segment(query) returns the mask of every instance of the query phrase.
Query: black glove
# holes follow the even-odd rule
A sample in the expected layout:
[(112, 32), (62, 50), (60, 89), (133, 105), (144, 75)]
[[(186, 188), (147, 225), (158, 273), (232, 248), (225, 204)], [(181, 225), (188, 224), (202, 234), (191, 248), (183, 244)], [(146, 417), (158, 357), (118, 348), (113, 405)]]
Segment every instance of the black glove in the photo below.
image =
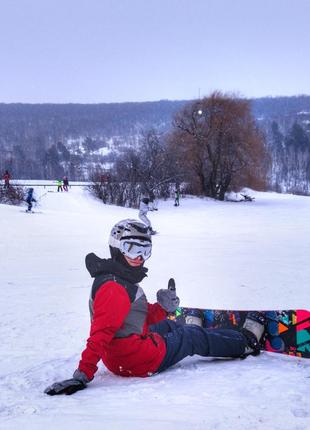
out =
[(168, 289), (162, 289), (157, 292), (157, 301), (167, 312), (172, 313), (178, 308), (180, 301), (180, 300), (176, 295), (176, 290)]
[(45, 389), (44, 392), (45, 393), (52, 396), (55, 395), (63, 394), (70, 395), (74, 393), (79, 390), (86, 388), (86, 385), (82, 382), (73, 378), (71, 379), (70, 379), (55, 383)]
[(78, 369), (73, 373), (73, 378), (55, 383), (45, 389), (44, 392), (45, 393), (52, 396), (55, 395), (64, 394), (69, 395), (73, 394), (77, 391), (84, 389), (89, 380), (85, 374)]

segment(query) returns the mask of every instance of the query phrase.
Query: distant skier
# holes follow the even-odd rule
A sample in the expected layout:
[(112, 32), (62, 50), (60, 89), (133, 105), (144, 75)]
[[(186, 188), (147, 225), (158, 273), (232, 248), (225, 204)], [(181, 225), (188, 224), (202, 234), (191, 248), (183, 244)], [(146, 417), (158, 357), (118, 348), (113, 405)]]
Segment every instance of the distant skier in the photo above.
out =
[(64, 191), (68, 192), (69, 181), (67, 176), (64, 176), (63, 179), (63, 187)]
[(61, 191), (62, 193), (63, 191), (63, 184), (62, 180), (57, 180), (56, 182), (57, 188), (57, 192)]
[(32, 203), (38, 201), (33, 197), (34, 190), (33, 188), (29, 188), (27, 194), (26, 201), (28, 205), (27, 212), (31, 212), (32, 210)]
[(175, 191), (175, 201), (174, 206), (179, 206), (180, 192), (179, 188), (176, 188)]
[(149, 196), (149, 210), (152, 211), (157, 211), (158, 209), (158, 201), (156, 199), (154, 192), (151, 190), (149, 194), (150, 198)]
[(150, 211), (158, 211), (158, 200), (150, 198), (149, 207)]
[(151, 256), (152, 246), (152, 238), (147, 227), (137, 220), (126, 219), (119, 222), (112, 228), (109, 239), (110, 259), (102, 259), (91, 253), (86, 256), (86, 268), (94, 279), (89, 304), (91, 319), (90, 335), (78, 366), (71, 379), (57, 382), (46, 388), (45, 393), (49, 395), (65, 394), (69, 395), (86, 388), (88, 383), (92, 381), (97, 370), (98, 361), (102, 360), (105, 366), (116, 375), (128, 377), (149, 377), (165, 370), (187, 357), (196, 354), (205, 357), (216, 357), (243, 358), (250, 354), (258, 355), (260, 351), (259, 343), (265, 328), (265, 316), (258, 312), (249, 312), (243, 327), (240, 331), (228, 329), (207, 329), (195, 324), (184, 325), (166, 318), (169, 313), (174, 313), (180, 304), (174, 286), (168, 283), (168, 289), (162, 289), (157, 292), (157, 303), (149, 304), (143, 290), (139, 284), (146, 275), (148, 269), (144, 267), (144, 262)]
[(150, 200), (148, 197), (145, 197), (141, 199), (139, 209), (139, 215), (138, 215), (142, 222), (149, 228), (150, 234), (156, 234), (156, 230), (155, 232), (152, 228), (151, 222), (147, 216), (146, 216), (149, 210), (151, 210), (149, 206)]
[(8, 170), (5, 170), (5, 171), (2, 178), (4, 181), (4, 188), (7, 188), (8, 189), (10, 185), (10, 182), (11, 176)]

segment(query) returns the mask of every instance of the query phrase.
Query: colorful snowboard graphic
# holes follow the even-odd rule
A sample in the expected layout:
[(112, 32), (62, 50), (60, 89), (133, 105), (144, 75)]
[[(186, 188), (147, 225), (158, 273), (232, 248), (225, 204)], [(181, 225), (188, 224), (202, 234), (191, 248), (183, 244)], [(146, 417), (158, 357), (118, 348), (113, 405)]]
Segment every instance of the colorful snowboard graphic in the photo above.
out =
[[(267, 351), (282, 353), (305, 358), (310, 358), (310, 312), (306, 310), (283, 310), (279, 311), (264, 311), (268, 320), (266, 334), (262, 341), (262, 348)], [(169, 318), (180, 322), (189, 324), (192, 323), (201, 325), (206, 328), (224, 328), (237, 329), (241, 328), (243, 324), (248, 311), (224, 310), (201, 309), (193, 308), (181, 307), (176, 310), (175, 314), (169, 316)]]

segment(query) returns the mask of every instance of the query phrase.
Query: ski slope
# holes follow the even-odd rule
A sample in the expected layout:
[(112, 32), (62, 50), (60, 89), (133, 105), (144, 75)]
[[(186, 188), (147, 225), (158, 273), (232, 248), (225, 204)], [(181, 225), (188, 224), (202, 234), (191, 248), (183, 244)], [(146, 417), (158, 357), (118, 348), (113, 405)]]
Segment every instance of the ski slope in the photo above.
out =
[[(72, 187), (68, 193), (50, 192), (35, 186), (36, 197), (42, 196), (36, 209), (42, 213), (26, 214), (18, 207), (0, 205), (0, 266), (1, 304), (0, 405), (0, 426), (1, 430), (69, 429), (155, 429), (239, 429), (310, 430), (310, 360), (266, 353), (243, 360), (216, 360), (190, 357), (164, 373), (146, 379), (118, 377), (108, 372), (102, 364), (88, 388), (73, 395), (50, 397), (42, 393), (45, 387), (55, 381), (71, 377), (87, 339), (89, 327), (88, 302), (91, 280), (84, 266), (84, 256), (92, 251), (103, 257), (108, 257), (107, 239), (112, 225), (121, 218), (137, 218), (137, 210), (104, 205), (95, 200), (82, 187)], [(310, 198), (270, 193), (253, 193), (257, 201), (250, 203), (227, 203), (195, 198), (181, 199), (179, 208), (174, 207), (172, 200), (159, 202), (159, 211), (150, 213), (153, 227), (160, 232), (153, 240), (153, 255), (146, 265), (149, 269), (149, 276), (142, 284), (150, 302), (155, 301), (156, 290), (165, 287), (170, 276), (175, 278), (181, 304), (204, 307), (249, 309), (284, 308), (310, 308), (309, 286), (310, 272), (309, 258), (310, 242)]]

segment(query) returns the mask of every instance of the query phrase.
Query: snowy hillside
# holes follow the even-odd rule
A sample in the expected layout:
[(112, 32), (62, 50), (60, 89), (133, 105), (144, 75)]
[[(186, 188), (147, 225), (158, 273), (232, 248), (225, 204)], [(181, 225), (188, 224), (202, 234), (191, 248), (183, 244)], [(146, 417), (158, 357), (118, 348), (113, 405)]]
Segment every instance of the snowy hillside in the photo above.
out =
[[(70, 396), (50, 397), (42, 393), (45, 387), (55, 381), (70, 377), (77, 365), (89, 331), (88, 299), (91, 281), (84, 265), (84, 256), (91, 251), (108, 258), (107, 238), (112, 225), (121, 218), (137, 218), (137, 210), (104, 205), (90, 197), (83, 188), (73, 186), (68, 193), (47, 192), (38, 186), (34, 192), (41, 197), (36, 214), (25, 214), (17, 207), (0, 205), (0, 283), (1, 287), (0, 426), (2, 430), (81, 429), (184, 429), (234, 429), (310, 430), (310, 360), (266, 353), (243, 360), (214, 360), (195, 357), (186, 360), (162, 374), (145, 379), (117, 377), (108, 372), (102, 364), (93, 381), (87, 389)], [(153, 255), (148, 262), (149, 276), (142, 284), (150, 302), (155, 301), (156, 291), (165, 287), (170, 276), (175, 277), (181, 304), (205, 307), (248, 309), (285, 308), (310, 308), (309, 286), (310, 272), (309, 258), (310, 242), (310, 198), (270, 193), (255, 193), (256, 201), (251, 203), (223, 203), (206, 199), (186, 198), (177, 209), (171, 200), (159, 203), (159, 210), (150, 214), (154, 228), (160, 232), (154, 239)]]

